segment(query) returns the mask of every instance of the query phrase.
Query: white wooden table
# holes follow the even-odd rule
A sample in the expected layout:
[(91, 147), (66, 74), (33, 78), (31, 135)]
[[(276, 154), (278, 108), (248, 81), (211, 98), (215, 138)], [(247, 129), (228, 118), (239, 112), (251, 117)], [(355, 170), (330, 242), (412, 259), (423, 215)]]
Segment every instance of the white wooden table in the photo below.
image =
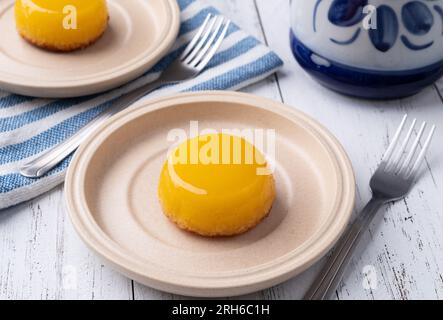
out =
[[(412, 98), (386, 102), (361, 101), (342, 96), (323, 88), (308, 77), (295, 62), (289, 49), (289, 16), (287, 0), (207, 0), (248, 31), (272, 47), (285, 61), (285, 66), (279, 74), (263, 82), (246, 89), (245, 91), (277, 100), (302, 110), (318, 120), (331, 130), (343, 144), (351, 159), (355, 169), (358, 189), (356, 210), (361, 209), (370, 196), (368, 181), (403, 114), (407, 113), (421, 120), (428, 120), (436, 123), (439, 130), (427, 160), (424, 176), (407, 199), (389, 207), (381, 218), (373, 223), (363, 240), (367, 242), (365, 251), (357, 254), (351, 264), (350, 269), (335, 296), (339, 299), (443, 299), (443, 161), (443, 130), (443, 81)], [(148, 288), (126, 278), (102, 263), (80, 240), (73, 229), (67, 216), (63, 196), (63, 188), (60, 187), (39, 198), (0, 213), (0, 299), (158, 299), (181, 298)], [(242, 298), (263, 299), (300, 299), (321, 266), (320, 262), (307, 272), (279, 286)], [(367, 274), (368, 270), (376, 285), (367, 286)]]

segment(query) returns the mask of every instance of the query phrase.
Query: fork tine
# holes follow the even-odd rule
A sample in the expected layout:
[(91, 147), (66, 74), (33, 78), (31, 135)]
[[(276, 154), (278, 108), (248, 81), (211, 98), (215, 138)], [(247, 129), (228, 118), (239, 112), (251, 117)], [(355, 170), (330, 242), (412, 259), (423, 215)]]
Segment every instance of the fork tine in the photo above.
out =
[(403, 163), (403, 164), (400, 170), (399, 169), (399, 174), (406, 174), (415, 155), (422, 137), (427, 124), (428, 123), (424, 122), (423, 123), (420, 129), (408, 155)]
[(219, 33), (224, 21), (224, 17), (220, 16), (217, 20), (218, 20), (210, 38), (206, 43), (204, 47), (200, 50), (198, 54), (190, 63), (191, 66), (194, 67), (198, 64), (206, 53), (207, 53), (211, 46), (214, 42), (216, 38)]
[(225, 26), (217, 40), (207, 54), (196, 68), (200, 71), (204, 69), (220, 47), (227, 34), (229, 27), (231, 24), (231, 20), (228, 20)]
[(397, 130), (392, 141), (391, 142), (382, 160), (382, 165), (387, 165), (387, 164), (391, 158), (398, 141), (401, 133), (403, 129), (408, 116), (407, 113), (403, 118), (400, 125)]
[(212, 16), (212, 15), (210, 12), (206, 17), (202, 25), (196, 34), (186, 48), (180, 57), (182, 60), (186, 58), (186, 57), (191, 51), (197, 43), (204, 31), (208, 23)]
[(404, 139), (399, 151), (398, 151), (397, 155), (392, 162), (393, 167), (394, 171), (396, 171), (401, 167), (402, 161), (401, 161), (406, 149), (407, 145), (408, 145), (415, 127), (417, 120), (418, 119), (414, 119), (411, 125), (405, 138)]
[(423, 161), (431, 143), (433, 137), (436, 129), (436, 128), (435, 124), (433, 126), (420, 153), (411, 170), (407, 176), (407, 178), (414, 178), (418, 175), (419, 169)]
[(217, 17), (213, 17), (215, 18), (212, 18), (209, 24), (209, 25), (201, 38), (197, 44), (191, 52), (184, 60), (185, 63), (189, 64), (190, 61), (195, 57), (206, 42), (210, 35), (211, 35), (211, 31), (212, 31), (217, 20)]

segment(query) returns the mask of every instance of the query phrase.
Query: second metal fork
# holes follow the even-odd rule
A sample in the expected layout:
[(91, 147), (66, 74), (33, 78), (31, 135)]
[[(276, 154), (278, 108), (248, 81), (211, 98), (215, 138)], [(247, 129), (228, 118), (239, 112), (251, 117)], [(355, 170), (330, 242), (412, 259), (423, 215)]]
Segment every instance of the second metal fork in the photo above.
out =
[[(386, 152), (382, 161), (372, 178), (370, 184), (373, 196), (370, 201), (339, 241), (332, 255), (327, 261), (325, 266), (304, 298), (307, 300), (323, 300), (329, 298), (336, 289), (351, 258), (352, 254), (362, 235), (376, 215), (379, 210), (384, 204), (404, 198), (412, 188), (414, 182), (418, 175), (420, 167), (425, 157), (435, 131), (435, 126), (432, 127), (428, 136), (418, 154), (418, 149), (426, 128), (426, 122), (422, 124), (413, 143), (411, 138), (414, 132), (416, 123), (416, 119), (414, 119), (402, 142), (399, 143), (400, 137), (406, 123), (407, 116), (405, 116), (392, 141)], [(411, 143), (410, 152), (404, 152)]]
[(113, 115), (126, 108), (144, 96), (158, 88), (165, 85), (181, 82), (196, 77), (207, 66), (218, 50), (227, 34), (231, 21), (221, 16), (213, 16), (209, 14), (198, 31), (180, 57), (173, 62), (162, 74), (155, 82), (144, 85), (120, 97), (113, 101), (111, 107), (105, 111), (75, 134), (62, 143), (44, 153), (35, 159), (23, 166), (20, 170), (20, 174), (26, 177), (33, 178), (38, 178), (44, 175), (56, 166), (77, 149), (82, 142), (106, 120)]

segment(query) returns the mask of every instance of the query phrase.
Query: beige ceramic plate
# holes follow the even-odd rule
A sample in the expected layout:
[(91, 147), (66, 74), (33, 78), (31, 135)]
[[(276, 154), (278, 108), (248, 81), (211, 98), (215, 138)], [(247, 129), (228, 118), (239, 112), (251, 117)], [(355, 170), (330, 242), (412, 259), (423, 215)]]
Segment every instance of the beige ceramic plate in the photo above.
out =
[(0, 88), (19, 94), (42, 97), (69, 97), (86, 95), (100, 92), (117, 87), (141, 75), (163, 57), (171, 47), (177, 36), (180, 24), (179, 8), (175, 0), (107, 0), (110, 13), (110, 25), (101, 39), (91, 46), (83, 50), (70, 53), (54, 53), (42, 50), (29, 44), (20, 37), (16, 31), (14, 17), (14, 0), (0, 0)]
[[(141, 103), (115, 116), (79, 149), (69, 168), (66, 183), (66, 194), (69, 211), (75, 228), (89, 246), (127, 276), (149, 286), (162, 290), (184, 295), (208, 297), (240, 295), (273, 286), (298, 274), (310, 266), (330, 249), (348, 222), (354, 203), (354, 176), (349, 160), (337, 140), (319, 124), (302, 113), (273, 101), (249, 95), (230, 92), (204, 92), (175, 96)], [(276, 177), (277, 198), (269, 217), (251, 231), (241, 236), (215, 239), (201, 237), (180, 230), (162, 214), (157, 197), (157, 187), (160, 171), (170, 145), (167, 141), (168, 131), (179, 128), (189, 131), (190, 121), (199, 121), (199, 129), (275, 129), (277, 137), (276, 148)]]

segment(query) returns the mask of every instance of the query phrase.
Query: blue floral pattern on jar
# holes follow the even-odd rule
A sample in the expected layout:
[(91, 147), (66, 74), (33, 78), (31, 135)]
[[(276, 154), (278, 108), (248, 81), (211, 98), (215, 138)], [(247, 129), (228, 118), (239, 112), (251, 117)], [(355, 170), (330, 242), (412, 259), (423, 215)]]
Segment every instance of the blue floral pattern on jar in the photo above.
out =
[[(443, 0), (292, 0), (292, 16), (291, 41), (294, 55), (303, 67), (320, 82), (333, 89), (347, 94), (371, 98), (392, 98), (414, 94), (435, 81), (443, 74)], [(312, 16), (305, 14), (311, 10)]]
[[(432, 9), (425, 3), (418, 1), (411, 1), (404, 4), (401, 10), (401, 17), (398, 17), (395, 11), (388, 5), (382, 5), (377, 8), (377, 28), (368, 30), (373, 46), (379, 50), (384, 52), (393, 47), (399, 37), (400, 23), (402, 23), (407, 31), (413, 35), (418, 36), (422, 36), (428, 34), (435, 22), (434, 13), (443, 21), (443, 8), (439, 5), (434, 5)], [(365, 17), (364, 8), (369, 5), (369, 0), (334, 0), (331, 4), (329, 10), (328, 18), (331, 23), (337, 26), (344, 27), (350, 27), (362, 22)], [(412, 50), (423, 50), (433, 45), (433, 41), (421, 45), (415, 44), (409, 39), (407, 35), (400, 35), (401, 40), (406, 47)], [(361, 32), (361, 28), (358, 28), (355, 34), (347, 41), (338, 41), (332, 38), (331, 39), (334, 43), (342, 45), (348, 45), (353, 43)], [(323, 0), (317, 0), (316, 9), (313, 14), (317, 16), (319, 6)], [(431, 4), (435, 0), (428, 0)], [(319, 17), (314, 17), (315, 22)]]

